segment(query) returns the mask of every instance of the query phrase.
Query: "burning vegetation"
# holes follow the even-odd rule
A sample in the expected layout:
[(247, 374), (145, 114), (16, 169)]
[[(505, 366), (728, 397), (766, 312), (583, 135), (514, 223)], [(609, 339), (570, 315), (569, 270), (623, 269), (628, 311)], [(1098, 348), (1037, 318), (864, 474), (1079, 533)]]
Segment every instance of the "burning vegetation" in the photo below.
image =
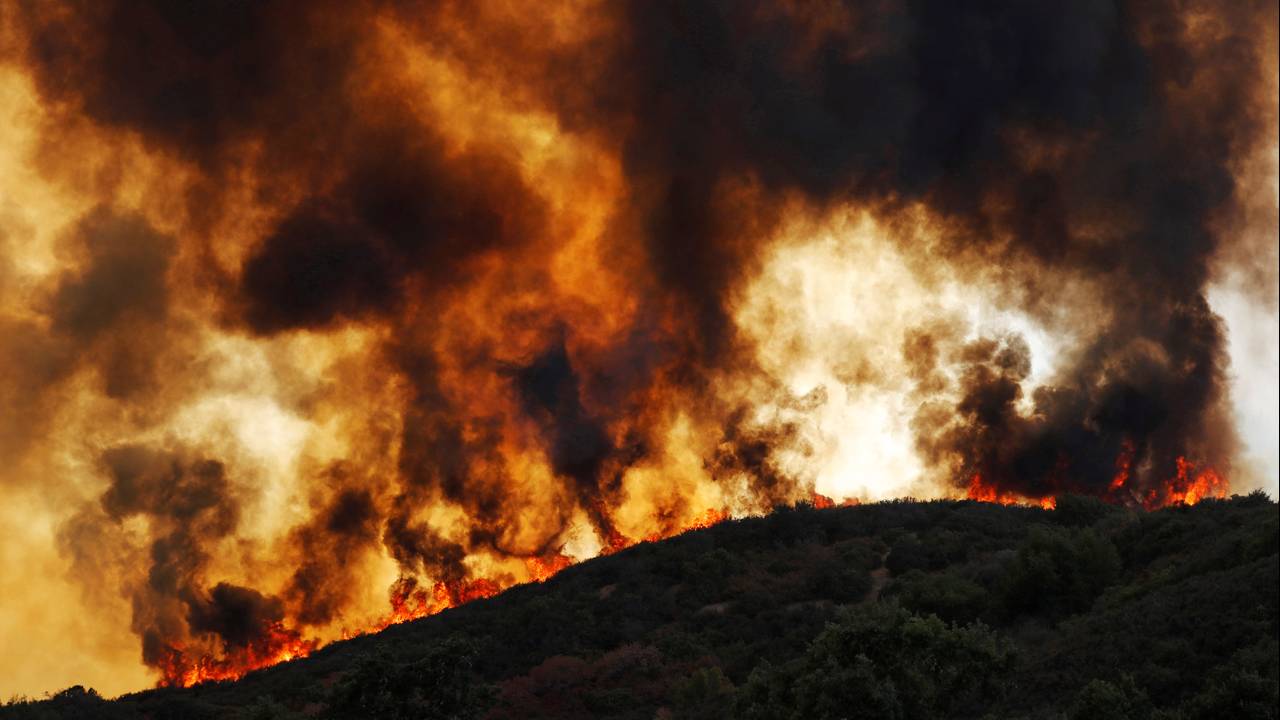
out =
[(1266, 3), (1070, 2), (1047, 6), (911, 1), (882, 4), (563, 2), (538, 15), (500, 2), (17, 2), (0, 9), (0, 169), (0, 485), (34, 502), (64, 565), (105, 628), (129, 628), (162, 686), (222, 679), (305, 654), (326, 643), (440, 611), (646, 540), (802, 502), (821, 507), (904, 496), (968, 498), (1051, 507), (1068, 492), (1149, 509), (1226, 495), (1239, 448), (1230, 412), (1225, 326), (1205, 297), (1215, 273), (1244, 257), (1271, 259), (1251, 282), (1265, 303), (1274, 295), (1274, 198), (1256, 188), (1274, 173), (1276, 8)]

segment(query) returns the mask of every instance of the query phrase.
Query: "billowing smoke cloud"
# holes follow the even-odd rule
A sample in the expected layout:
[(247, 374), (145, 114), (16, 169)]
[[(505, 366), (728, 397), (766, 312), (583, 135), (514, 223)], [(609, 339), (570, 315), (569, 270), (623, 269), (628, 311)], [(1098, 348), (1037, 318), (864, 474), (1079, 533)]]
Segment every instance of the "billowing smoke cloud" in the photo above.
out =
[[(812, 498), (829, 437), (854, 431), (822, 415), (839, 402), (891, 397), (916, 469), (912, 493), (1040, 500), (1071, 491), (1152, 506), (1224, 489), (1237, 449), (1229, 414), (1224, 325), (1204, 298), (1241, 222), (1276, 218), (1245, 206), (1248, 159), (1274, 139), (1274, 7), (1263, 3), (1064, 2), (971, 4), (928, 0), (842, 3), (635, 2), (565, 7), (536, 18), (496, 3), (370, 3), (217, 2), (19, 3), (2, 57), (37, 118), (19, 139), (52, 210), (56, 238), (22, 254), (11, 236), (28, 226), (5, 217), (1, 367), (2, 449), (20, 463), (60, 477), (75, 510), (61, 519), (60, 547), (85, 590), (128, 597), (144, 660), (169, 684), (230, 675), (309, 650), (313, 642), (382, 626), (541, 576), (546, 567), (674, 532), (718, 513), (745, 513)], [(852, 285), (903, 272), (913, 295), (869, 299), (842, 324), (853, 340), (838, 349), (801, 325), (801, 307), (835, 303), (770, 275), (811, 236), (846, 236), (851, 216), (878, 237)], [(946, 297), (953, 286), (1020, 318), (1021, 326), (974, 328)], [(1053, 357), (1043, 357), (1027, 325), (1053, 339)]]
[(131, 590), (133, 609), (132, 627), (142, 640), (143, 661), (165, 670), (167, 682), (181, 682), (190, 645), (199, 643), (209, 654), (248, 647), (261, 641), (271, 627), (283, 619), (282, 603), (252, 590), (223, 582), (206, 590), (203, 577), (213, 546), (235, 530), (240, 507), (228, 484), (223, 464), (213, 460), (186, 457), (139, 446), (109, 448), (101, 459), (111, 483), (97, 506), (85, 506), (64, 528), (61, 539), (82, 575), (95, 578), (100, 571), (83, 552), (120, 531), (124, 523), (133, 518), (145, 518), (152, 540), (146, 551), (146, 573)]

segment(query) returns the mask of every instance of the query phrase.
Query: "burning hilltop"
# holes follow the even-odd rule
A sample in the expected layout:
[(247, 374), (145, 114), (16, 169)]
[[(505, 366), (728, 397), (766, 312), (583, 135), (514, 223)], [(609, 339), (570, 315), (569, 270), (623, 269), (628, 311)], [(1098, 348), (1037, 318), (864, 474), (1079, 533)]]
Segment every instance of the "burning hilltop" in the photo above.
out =
[(88, 612), (101, 648), (133, 635), (152, 676), (173, 686), (224, 677), (550, 575), (571, 563), (690, 528), (801, 502), (961, 496), (1047, 505), (1066, 492), (1148, 507), (1221, 496), (1241, 470), (1223, 322), (1206, 297), (1211, 282), (1229, 271), (1274, 308), (1274, 284), (1275, 6), (1249, 3), (1062, 3), (1055, 7), (904, 0), (877, 4), (566, 2), (534, 14), (500, 2), (17, 2), (0, 9), (0, 93), (6, 104), (0, 155), (0, 479), (25, 548), (53, 548), (73, 587), (42, 569), (39, 592)]

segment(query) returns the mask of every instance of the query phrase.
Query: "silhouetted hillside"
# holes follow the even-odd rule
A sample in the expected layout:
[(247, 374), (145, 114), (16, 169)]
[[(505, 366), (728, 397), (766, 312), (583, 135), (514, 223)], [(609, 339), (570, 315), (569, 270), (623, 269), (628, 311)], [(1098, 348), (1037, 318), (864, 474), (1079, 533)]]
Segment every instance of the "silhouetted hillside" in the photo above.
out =
[(138, 693), (107, 702), (77, 687), (40, 702), (15, 702), (0, 711), (1, 718), (491, 718), (673, 718), (1107, 718), (1180, 720), (1277, 717), (1279, 572), (1277, 504), (1256, 494), (1148, 513), (1104, 505), (1091, 499), (1063, 497), (1054, 511), (962, 501), (900, 502), (821, 510), (803, 507), (725, 523), (573, 566), (545, 583), (516, 587), (497, 597), (326, 648), (311, 657), (251, 674), (237, 682)]

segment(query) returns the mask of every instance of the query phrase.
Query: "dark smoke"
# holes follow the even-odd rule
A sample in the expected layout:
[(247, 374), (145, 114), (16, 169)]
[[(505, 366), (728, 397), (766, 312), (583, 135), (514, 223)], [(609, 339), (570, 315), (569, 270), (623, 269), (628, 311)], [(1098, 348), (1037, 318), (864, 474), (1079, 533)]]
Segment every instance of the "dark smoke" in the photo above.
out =
[(84, 113), (98, 122), (139, 131), (151, 140), (214, 167), (225, 147), (262, 126), (271, 126), (282, 143), (311, 141), (306, 132), (328, 121), (326, 99), (331, 99), (352, 61), (350, 43), (328, 39), (322, 27), (323, 4), (298, 5), (280, 1), (206, 0), (178, 3), (151, 0), (104, 3), (74, 0), (56, 7), (36, 2), (24, 3), (22, 12), (34, 18), (30, 53), (41, 72), (39, 78), (46, 95), (80, 102)]
[(341, 486), (351, 482), (344, 468), (339, 467), (330, 469), (325, 484), (339, 487), (335, 494), (313, 519), (293, 533), (292, 544), (297, 550), (296, 569), (283, 595), (296, 607), (294, 614), (302, 624), (322, 625), (335, 618), (350, 598), (358, 582), (354, 572), (361, 555), (376, 546), (379, 533), (379, 511), (369, 490)]
[(104, 209), (97, 209), (80, 223), (79, 233), (90, 258), (89, 265), (77, 275), (64, 278), (53, 298), (50, 314), (55, 331), (63, 332), (81, 342), (87, 342), (126, 321), (159, 321), (167, 312), (166, 270), (175, 249), (172, 239), (158, 234), (139, 217), (116, 217)]
[[(92, 370), (108, 398), (143, 399), (155, 380), (157, 349), (167, 342), (164, 321), (169, 313), (168, 270), (176, 250), (174, 239), (156, 231), (141, 217), (97, 207), (80, 219), (60, 242), (62, 252), (78, 259), (78, 269), (62, 273), (41, 304), (49, 323), (43, 325), (24, 318), (0, 318), (0, 334), (11, 341), (0, 346), (0, 364), (8, 381), (0, 390), (0, 449), (15, 461), (46, 431), (52, 394), (58, 384), (80, 369)], [(0, 274), (0, 283), (9, 279)]]
[(223, 582), (214, 586), (207, 597), (195, 598), (191, 600), (188, 620), (192, 631), (215, 634), (229, 647), (246, 647), (256, 640), (266, 635), (271, 626), (284, 618), (283, 604), (280, 600), (264, 596), (251, 588), (241, 587)]
[(136, 444), (109, 449), (101, 460), (111, 483), (97, 506), (85, 506), (63, 529), (59, 540), (72, 554), (76, 571), (93, 587), (96, 577), (110, 572), (92, 552), (102, 543), (118, 545), (123, 523), (134, 517), (145, 517), (151, 541), (144, 559), (146, 573), (142, 581), (130, 589), (133, 615), (132, 626), (143, 640), (143, 660), (158, 667), (181, 659), (188, 650), (196, 653), (184, 661), (191, 662), (206, 652), (211, 641), (221, 652), (261, 643), (268, 629), (285, 618), (283, 601), (251, 589), (220, 581), (210, 586), (207, 569), (216, 544), (232, 534), (240, 518), (240, 506), (220, 462), (178, 452), (163, 451)]
[(585, 507), (592, 511), (598, 528), (608, 537), (613, 529), (607, 518), (599, 511), (604, 501), (600, 494), (601, 472), (606, 460), (615, 450), (604, 426), (588, 414), (581, 401), (579, 380), (571, 366), (564, 344), (561, 340), (527, 365), (514, 372), (514, 382), (526, 413), (542, 427), (552, 466), (556, 473), (572, 480), (578, 497), (583, 498)]
[[(751, 248), (721, 220), (753, 211), (718, 204), (713, 190), (746, 175), (775, 194), (799, 193), (817, 203), (853, 200), (888, 207), (922, 201), (947, 221), (946, 250), (955, 261), (1002, 265), (1033, 313), (1052, 311), (1052, 286), (1069, 278), (1090, 278), (1114, 320), (1091, 329), (1079, 366), (1064, 368), (1052, 386), (1040, 392), (1029, 420), (1013, 411), (1027, 370), (1007, 357), (963, 357), (962, 399), (945, 424), (919, 422), (921, 446), (939, 458), (948, 451), (967, 460), (955, 482), (962, 487), (976, 471), (1000, 485), (1039, 497), (1078, 482), (1077, 490), (1096, 491), (1109, 481), (1122, 440), (1133, 442), (1152, 467), (1148, 480), (1167, 479), (1177, 454), (1188, 452), (1225, 467), (1235, 444), (1223, 415), (1223, 332), (1203, 297), (1218, 240), (1211, 230), (1213, 214), (1233, 202), (1232, 148), (1258, 132), (1257, 119), (1244, 112), (1258, 70), (1245, 37), (1225, 36), (1193, 58), (1186, 20), (1175, 6), (1158, 3), (1073, 2), (976, 4), (926, 1), (848, 4), (849, 24), (814, 30), (803, 10), (738, 3), (631, 3), (626, 11), (625, 34), (589, 113), (577, 108), (568, 116), (618, 119), (630, 174), (648, 218), (646, 242), (660, 277), (687, 305), (710, 350), (722, 347), (733, 286), (750, 266)], [(1190, 113), (1182, 93), (1201, 76), (1214, 77), (1200, 113)], [(1063, 149), (1059, 159), (1030, 162), (1028, 141)], [(991, 277), (990, 268), (973, 268), (975, 281)], [(1159, 350), (1142, 358), (1144, 342)]]
[(457, 283), (467, 272), (466, 260), (489, 250), (513, 249), (537, 234), (542, 212), (514, 170), (493, 156), (477, 152), (447, 159), (441, 143), (430, 139), (429, 130), (405, 123), (352, 134), (340, 126), (327, 132), (337, 142), (351, 144), (341, 165), (351, 170), (333, 191), (318, 190), (320, 198), (297, 208), (266, 238), (245, 264), (239, 290), (246, 303), (245, 319), (254, 331), (265, 334), (298, 328), (323, 327), (339, 320), (386, 314), (403, 308), (407, 283), (425, 296), (413, 300), (429, 302), (432, 294)]

